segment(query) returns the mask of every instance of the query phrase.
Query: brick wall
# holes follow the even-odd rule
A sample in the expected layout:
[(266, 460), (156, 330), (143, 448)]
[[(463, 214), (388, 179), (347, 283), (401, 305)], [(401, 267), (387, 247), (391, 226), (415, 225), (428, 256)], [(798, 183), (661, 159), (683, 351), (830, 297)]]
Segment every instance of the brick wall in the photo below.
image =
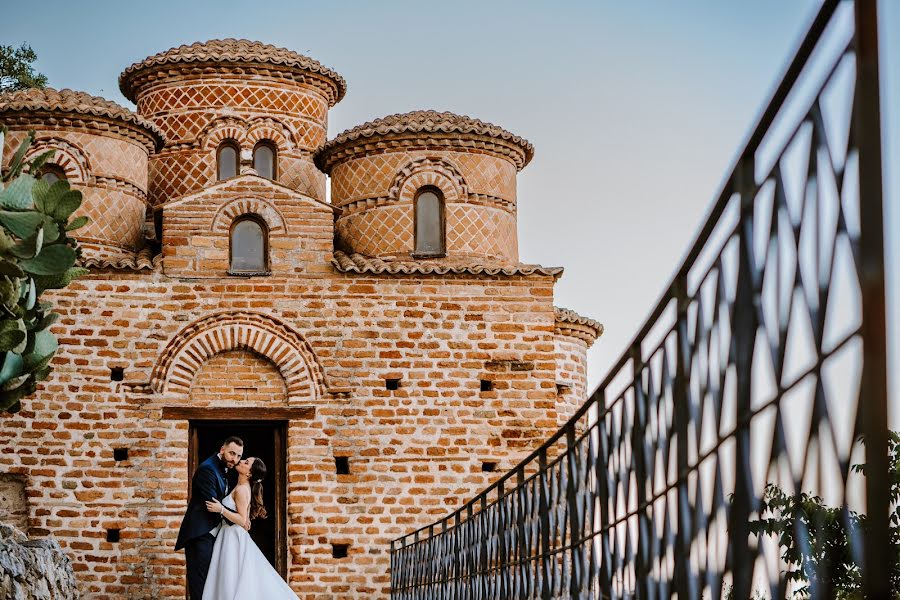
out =
[(136, 111), (158, 125), (167, 138), (166, 148), (151, 157), (150, 201), (154, 206), (216, 183), (216, 150), (223, 139), (233, 140), (248, 154), (261, 139), (273, 142), (277, 148), (279, 181), (301, 193), (321, 200), (325, 200), (325, 176), (312, 163), (311, 152), (326, 141), (328, 100), (322, 89), (274, 76), (243, 76), (221, 68), (217, 72), (204, 75), (174, 73), (139, 91)]
[(166, 274), (170, 276), (221, 277), (229, 270), (229, 231), (235, 218), (248, 213), (257, 215), (266, 222), (269, 232), (269, 263), (273, 273), (292, 274), (329, 270), (332, 249), (334, 212), (329, 205), (301, 195), (283, 186), (256, 176), (249, 175), (235, 178), (165, 206), (163, 210), (163, 251)]
[[(289, 581), (302, 598), (387, 597), (389, 539), (445, 514), (516, 462), (558, 426), (552, 277), (368, 277), (326, 273), (307, 276), (181, 281), (156, 273), (99, 272), (56, 295), (62, 318), (56, 326), (62, 344), (53, 376), (19, 414), (0, 420), (0, 472), (28, 476), (29, 524), (32, 535), (53, 533), (72, 557), (85, 597), (176, 598), (183, 594), (183, 557), (172, 548), (187, 498), (188, 425), (186, 421), (163, 419), (163, 408), (213, 403), (270, 406), (277, 403), (315, 406), (315, 418), (288, 423), (288, 487)], [(192, 372), (182, 357), (209, 343), (190, 333), (198, 322), (207, 330), (222, 322), (227, 331), (244, 327), (268, 333), (253, 351), (217, 332), (219, 346)], [(349, 456), (351, 475), (334, 474), (334, 455)], [(348, 559), (331, 558), (331, 543), (350, 543)], [(155, 379), (162, 372), (189, 379), (187, 388)], [(305, 344), (310, 355), (295, 359), (285, 348)], [(482, 473), (482, 461), (500, 461), (498, 473)], [(124, 367), (124, 383), (110, 381), (110, 368)], [(293, 361), (310, 362), (301, 370), (307, 382), (297, 382)], [(128, 461), (112, 460), (116, 447), (130, 448)], [(106, 529), (122, 529), (120, 542), (106, 542)], [(494, 391), (480, 392), (480, 379), (493, 379)], [(385, 390), (385, 378), (400, 378), (398, 390)], [(245, 388), (263, 379), (269, 382), (250, 395)], [(240, 382), (218, 389), (220, 379)], [(171, 354), (169, 370), (157, 368)]]

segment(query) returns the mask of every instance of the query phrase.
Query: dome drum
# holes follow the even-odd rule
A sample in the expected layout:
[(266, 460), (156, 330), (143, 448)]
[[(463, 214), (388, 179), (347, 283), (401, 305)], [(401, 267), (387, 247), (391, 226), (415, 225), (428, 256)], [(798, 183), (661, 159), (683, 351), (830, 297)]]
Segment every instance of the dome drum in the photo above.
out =
[(48, 166), (84, 194), (79, 213), (90, 217), (90, 223), (78, 231), (77, 237), (85, 246), (87, 256), (97, 255), (112, 256), (132, 254), (143, 246), (143, 231), (147, 202), (149, 154), (164, 143), (163, 135), (154, 125), (115, 103), (80, 92), (49, 89), (33, 89), (0, 95), (0, 118), (10, 130), (4, 163), (9, 159), (29, 130), (35, 130), (35, 142), (29, 152), (30, 157), (52, 149), (56, 153)]
[[(346, 84), (341, 76), (314, 60), (286, 49), (247, 40), (225, 39), (180, 46), (150, 57), (127, 68), (120, 77), (120, 89), (124, 95), (135, 102), (141, 115), (155, 122), (168, 138), (167, 148), (151, 159), (150, 199), (154, 206), (203, 188), (218, 181), (217, 150), (224, 143), (233, 145), (240, 155), (247, 157), (260, 142), (277, 149), (277, 181), (313, 198), (324, 200), (325, 176), (312, 164), (312, 152), (326, 141), (328, 110), (346, 93)], [(232, 172), (238, 174), (253, 166), (249, 160)]]
[(432, 190), (439, 196), (441, 212), (439, 222), (443, 236), (441, 250), (428, 258), (479, 258), (513, 264), (518, 262), (516, 210), (516, 174), (533, 156), (533, 148), (527, 141), (496, 126), (463, 116), (432, 111), (419, 111), (376, 120), (342, 133), (315, 153), (316, 164), (331, 175), (332, 203), (344, 210), (336, 224), (338, 246), (349, 252), (378, 257), (422, 257), (416, 235), (420, 222), (417, 199), (424, 190)]

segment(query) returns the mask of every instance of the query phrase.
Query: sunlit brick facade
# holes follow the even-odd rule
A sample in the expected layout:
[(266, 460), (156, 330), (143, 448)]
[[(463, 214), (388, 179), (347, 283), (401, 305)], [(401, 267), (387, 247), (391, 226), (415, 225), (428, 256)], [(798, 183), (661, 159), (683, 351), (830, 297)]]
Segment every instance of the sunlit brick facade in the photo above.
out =
[[(300, 598), (386, 598), (389, 592), (389, 541), (448, 512), (523, 458), (586, 398), (586, 351), (603, 329), (598, 323), (553, 306), (554, 286), (563, 269), (519, 264), (516, 225), (516, 175), (533, 157), (530, 143), (491, 124), (456, 115), (422, 110), (359, 125), (326, 143), (328, 110), (345, 95), (347, 85), (337, 73), (304, 56), (255, 42), (223, 40), (172, 49), (127, 68), (120, 79), (121, 91), (137, 105), (137, 113), (77, 92), (29, 91), (0, 97), (0, 120), (10, 128), (4, 163), (28, 129), (36, 130), (36, 152), (51, 147), (70, 184), (84, 192), (83, 209), (93, 223), (81, 233), (90, 274), (52, 297), (62, 317), (54, 328), (62, 344), (50, 378), (16, 415), (0, 418), (0, 519), (26, 524), (31, 536), (53, 535), (70, 554), (85, 598), (184, 598), (184, 561), (173, 545), (187, 499), (191, 460), (222, 431), (249, 432), (248, 454), (272, 454), (267, 493), (277, 506), (268, 524), (253, 524), (270, 541), (277, 563)], [(249, 217), (264, 231), (265, 269), (235, 273), (235, 224)], [(440, 201), (440, 252), (416, 253), (418, 193), (433, 189)], [(222, 144), (234, 145), (237, 172), (219, 180)], [(274, 151), (272, 177), (262, 173), (253, 151), (264, 143)], [(334, 544), (349, 545), (347, 558), (333, 557)], [(339, 474), (335, 457), (346, 458), (349, 472)], [(484, 463), (499, 463), (496, 471), (484, 473)], [(331, 198), (325, 196), (326, 176), (331, 175)]]

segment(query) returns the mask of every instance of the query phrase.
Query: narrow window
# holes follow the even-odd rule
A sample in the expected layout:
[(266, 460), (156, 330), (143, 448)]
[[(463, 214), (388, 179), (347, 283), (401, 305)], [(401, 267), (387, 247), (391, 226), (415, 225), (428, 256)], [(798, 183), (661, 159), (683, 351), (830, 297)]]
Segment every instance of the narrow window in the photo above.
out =
[(56, 182), (61, 180), (64, 181), (67, 179), (64, 169), (58, 165), (54, 164), (46, 164), (41, 169), (39, 175), (40, 179), (51, 185)]
[(269, 141), (261, 141), (255, 146), (253, 154), (253, 160), (254, 168), (260, 176), (273, 180), (276, 179), (276, 150), (274, 145)]
[(415, 254), (419, 256), (441, 256), (445, 254), (444, 241), (444, 214), (443, 201), (439, 191), (433, 188), (425, 188), (417, 193), (414, 201), (415, 211)]
[(112, 367), (110, 370), (111, 381), (123, 381), (124, 377), (124, 367)]
[(114, 543), (118, 543), (120, 540), (120, 529), (115, 528), (111, 528), (106, 530), (106, 538), (107, 542)]
[(350, 474), (349, 457), (335, 457), (336, 474), (341, 475), (346, 475)]
[(239, 173), (239, 148), (236, 142), (228, 140), (219, 145), (217, 152), (217, 180), (222, 181), (234, 177)]
[(347, 557), (348, 553), (349, 544), (332, 544), (332, 552), (333, 558), (339, 559)]
[(482, 379), (480, 382), (480, 392), (488, 392), (493, 391), (494, 387), (493, 386), (493, 381), (491, 380)]
[(386, 378), (385, 381), (385, 386), (387, 390), (398, 390), (400, 385), (400, 378)]
[(250, 215), (246, 215), (236, 219), (231, 228), (230, 241), (230, 274), (262, 274), (268, 272), (268, 233), (265, 224), (257, 217)]
[(494, 472), (497, 470), (498, 462), (494, 461), (484, 461), (482, 464), (482, 472)]
[(114, 460), (118, 462), (128, 460), (129, 454), (129, 448), (114, 448), (113, 452)]

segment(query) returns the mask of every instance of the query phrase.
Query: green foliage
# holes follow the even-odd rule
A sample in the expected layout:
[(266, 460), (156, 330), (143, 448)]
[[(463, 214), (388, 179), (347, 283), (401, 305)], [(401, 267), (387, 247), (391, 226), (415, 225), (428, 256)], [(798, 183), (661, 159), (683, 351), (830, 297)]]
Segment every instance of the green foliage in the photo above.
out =
[(9, 92), (32, 88), (44, 88), (48, 82), (45, 75), (35, 72), (32, 63), (37, 59), (37, 55), (31, 47), (24, 43), (18, 48), (8, 45), (0, 45), (0, 92)]
[[(783, 561), (790, 567), (785, 574), (788, 581), (797, 585), (794, 594), (798, 598), (823, 597), (845, 600), (862, 598), (862, 575), (858, 561), (862, 551), (861, 544), (868, 526), (867, 517), (846, 509), (826, 506), (822, 498), (808, 493), (790, 495), (775, 484), (768, 483), (759, 508), (760, 519), (750, 522), (751, 531), (757, 535), (768, 535), (777, 539)], [(892, 509), (890, 524), (891, 547), (883, 549), (891, 555), (891, 585), (896, 597), (900, 599), (900, 433), (891, 431), (890, 435), (889, 452), (890, 470), (888, 474)], [(852, 465), (852, 471), (868, 476), (872, 475), (865, 464)]]
[[(63, 288), (87, 270), (74, 266), (81, 252), (76, 241), (66, 234), (88, 223), (86, 217), (69, 218), (80, 206), (82, 199), (80, 191), (70, 189), (68, 183), (61, 180), (50, 185), (34, 176), (52, 155), (52, 150), (29, 161), (23, 160), (34, 138), (32, 131), (24, 141), (11, 160), (6, 172), (0, 173), (0, 411), (17, 412), (21, 399), (35, 391), (38, 381), (46, 379), (51, 369), (49, 364), (57, 349), (57, 341), (49, 329), (59, 315), (52, 312), (52, 305), (40, 301), (41, 294), (48, 289)], [(0, 125), (0, 135), (5, 140), (6, 128)]]

